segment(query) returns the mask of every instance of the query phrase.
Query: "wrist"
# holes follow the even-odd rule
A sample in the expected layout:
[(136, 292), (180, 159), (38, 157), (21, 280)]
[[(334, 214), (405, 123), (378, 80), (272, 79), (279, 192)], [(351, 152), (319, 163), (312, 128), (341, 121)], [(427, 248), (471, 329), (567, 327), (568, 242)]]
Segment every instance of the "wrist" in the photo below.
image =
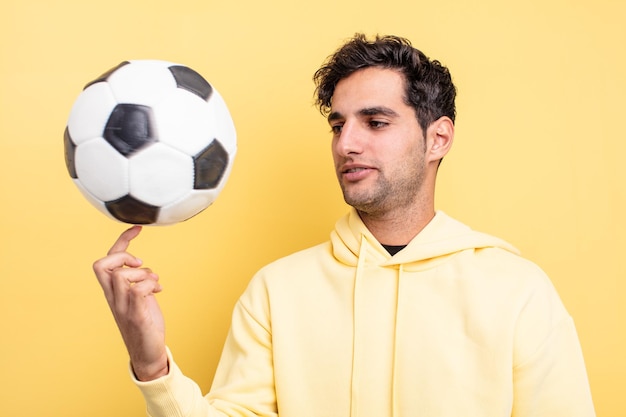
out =
[(135, 377), (138, 381), (145, 382), (154, 380), (169, 374), (169, 362), (166, 355), (164, 361), (158, 361), (160, 362), (144, 365), (142, 365), (136, 362), (131, 359), (131, 364), (130, 362), (131, 369)]

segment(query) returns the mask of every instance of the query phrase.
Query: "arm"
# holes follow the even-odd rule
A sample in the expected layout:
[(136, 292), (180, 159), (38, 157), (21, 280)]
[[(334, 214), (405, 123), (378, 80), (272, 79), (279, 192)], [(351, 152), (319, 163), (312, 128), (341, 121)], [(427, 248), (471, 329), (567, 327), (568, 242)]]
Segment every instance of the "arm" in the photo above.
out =
[(183, 374), (170, 356), (170, 371), (168, 375), (149, 382), (135, 381), (145, 398), (149, 417), (211, 417), (216, 416), (261, 417), (277, 417), (277, 412), (272, 347), (272, 338), (269, 325), (269, 312), (267, 299), (259, 289), (258, 280), (253, 280), (248, 290), (244, 293), (234, 309), (231, 326), (216, 373), (210, 393), (203, 398), (199, 387), (195, 382)]
[(218, 370), (212, 393), (203, 398), (199, 386), (178, 368), (165, 344), (163, 317), (154, 295), (162, 290), (157, 275), (147, 268), (143, 268), (141, 260), (127, 252), (130, 242), (140, 234), (141, 227), (135, 226), (123, 232), (105, 257), (95, 262), (93, 267), (112, 312), (130, 356), (132, 377), (146, 399), (148, 415), (152, 417), (265, 416), (277, 416), (273, 374), (271, 341), (267, 300), (263, 297), (253, 297), (262, 307), (255, 309), (256, 318), (239, 302), (235, 308), (231, 329)]
[(553, 287), (546, 277), (529, 299), (518, 320), (513, 369), (514, 397), (512, 417), (540, 416), (563, 417), (594, 417), (595, 413), (581, 348), (573, 320), (566, 311)]

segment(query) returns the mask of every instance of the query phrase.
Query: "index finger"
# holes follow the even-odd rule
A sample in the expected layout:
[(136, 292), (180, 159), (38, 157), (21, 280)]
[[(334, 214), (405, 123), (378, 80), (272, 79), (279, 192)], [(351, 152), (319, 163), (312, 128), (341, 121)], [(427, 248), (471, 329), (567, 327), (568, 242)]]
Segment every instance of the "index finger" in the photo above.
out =
[(115, 253), (124, 252), (128, 249), (130, 243), (134, 238), (138, 236), (142, 229), (142, 226), (136, 225), (126, 230), (121, 234), (113, 245), (108, 252), (107, 255), (110, 255)]

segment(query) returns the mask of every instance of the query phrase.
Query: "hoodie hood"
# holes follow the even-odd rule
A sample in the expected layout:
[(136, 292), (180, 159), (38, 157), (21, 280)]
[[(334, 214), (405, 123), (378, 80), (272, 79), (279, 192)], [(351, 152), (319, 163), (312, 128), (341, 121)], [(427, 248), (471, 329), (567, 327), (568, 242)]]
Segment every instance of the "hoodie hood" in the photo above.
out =
[(350, 266), (357, 266), (360, 255), (368, 260), (382, 266), (404, 265), (405, 270), (428, 268), (449, 256), (464, 250), (497, 247), (515, 254), (520, 254), (517, 249), (505, 241), (491, 235), (475, 231), (441, 211), (437, 211), (434, 217), (416, 237), (402, 250), (394, 256), (390, 255), (365, 226), (355, 209), (351, 209), (349, 213), (339, 219), (331, 236), (331, 242), (334, 256), (341, 262)]

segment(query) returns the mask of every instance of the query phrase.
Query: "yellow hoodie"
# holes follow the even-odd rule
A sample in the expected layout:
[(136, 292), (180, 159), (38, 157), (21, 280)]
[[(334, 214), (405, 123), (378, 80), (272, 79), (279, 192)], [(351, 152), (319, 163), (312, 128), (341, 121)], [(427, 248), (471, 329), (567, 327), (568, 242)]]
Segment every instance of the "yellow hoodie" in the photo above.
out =
[(170, 354), (170, 374), (153, 382), (136, 382), (145, 396), (149, 416), (169, 416), (394, 417), (590, 417), (595, 415), (583, 360), (573, 321), (566, 311), (548, 278), (536, 265), (520, 257), (514, 248), (500, 239), (474, 231), (440, 212), (408, 246), (391, 257), (353, 211), (338, 221), (329, 241), (279, 260), (260, 270), (235, 306), (232, 324), (210, 393), (203, 397), (197, 385), (182, 374)]

